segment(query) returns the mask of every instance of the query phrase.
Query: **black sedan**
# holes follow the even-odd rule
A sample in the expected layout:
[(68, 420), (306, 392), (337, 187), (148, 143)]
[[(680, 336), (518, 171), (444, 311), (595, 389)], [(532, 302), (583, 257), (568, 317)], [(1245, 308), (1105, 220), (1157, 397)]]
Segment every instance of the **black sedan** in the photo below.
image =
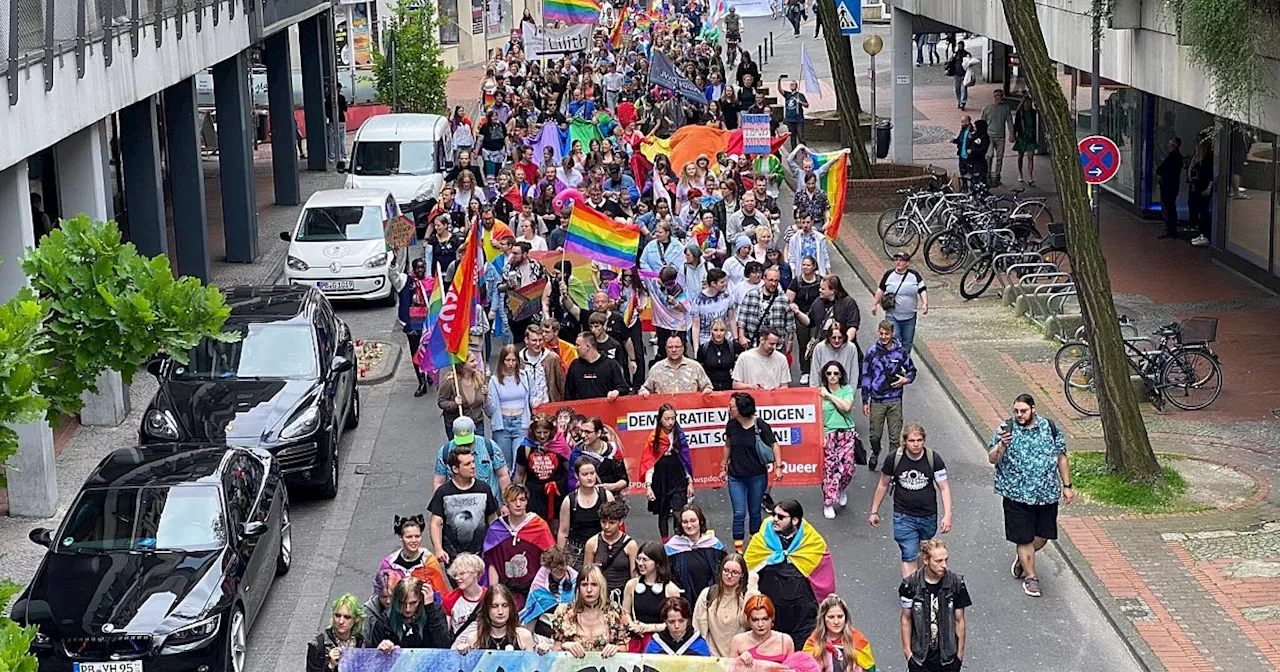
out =
[(186, 365), (169, 358), (155, 359), (147, 369), (159, 379), (159, 388), (143, 416), (139, 434), (140, 443), (185, 441), (260, 446), (276, 455), (287, 478), (332, 499), (337, 493), (339, 473), (338, 447), (345, 432), (359, 423), (360, 403), (356, 382), (354, 345), (347, 325), (335, 314), (328, 300), (315, 287), (299, 286), (235, 287), (224, 290), (231, 312), (223, 330), (241, 336), (233, 342), (206, 339), (193, 349)]
[(39, 670), (91, 672), (148, 672), (179, 670), (243, 670), (248, 632), (276, 576), (289, 571), (292, 549), (288, 496), (277, 460), (264, 449), (201, 445), (161, 444), (115, 450), (93, 470), (58, 530), (34, 529), (30, 538), (49, 549), (37, 573), (10, 611), (14, 621), (39, 629), (31, 650), (39, 658)]

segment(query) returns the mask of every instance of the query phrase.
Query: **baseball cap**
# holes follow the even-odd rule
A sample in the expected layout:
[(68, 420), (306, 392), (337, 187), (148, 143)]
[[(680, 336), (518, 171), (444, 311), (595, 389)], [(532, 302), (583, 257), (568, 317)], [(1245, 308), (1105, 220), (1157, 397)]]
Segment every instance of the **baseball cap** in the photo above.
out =
[(461, 416), (453, 422), (453, 431), (454, 437), (453, 442), (457, 445), (472, 445), (475, 439), (475, 425), (471, 418), (465, 416)]
[(911, 254), (904, 252), (899, 252), (893, 255), (894, 260), (911, 261)]

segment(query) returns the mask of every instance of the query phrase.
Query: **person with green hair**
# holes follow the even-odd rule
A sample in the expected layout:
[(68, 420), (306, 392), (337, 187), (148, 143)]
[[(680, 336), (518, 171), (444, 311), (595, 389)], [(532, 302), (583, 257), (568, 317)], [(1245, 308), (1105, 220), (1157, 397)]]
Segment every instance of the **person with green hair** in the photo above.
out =
[(353, 594), (347, 593), (340, 596), (334, 601), (330, 622), (307, 647), (306, 672), (330, 672), (338, 669), (340, 659), (344, 649), (365, 647), (362, 624), (363, 618), (363, 610), (359, 599)]

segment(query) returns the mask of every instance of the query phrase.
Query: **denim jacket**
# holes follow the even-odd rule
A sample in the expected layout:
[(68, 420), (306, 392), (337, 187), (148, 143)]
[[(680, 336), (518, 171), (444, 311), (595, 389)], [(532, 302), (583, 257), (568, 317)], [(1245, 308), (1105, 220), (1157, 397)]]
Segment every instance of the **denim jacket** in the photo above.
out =
[(898, 374), (905, 376), (909, 383), (914, 381), (917, 371), (914, 364), (895, 338), (891, 348), (886, 348), (877, 341), (867, 352), (863, 362), (860, 383), (860, 387), (864, 403), (886, 403), (901, 402), (904, 388), (891, 386)]

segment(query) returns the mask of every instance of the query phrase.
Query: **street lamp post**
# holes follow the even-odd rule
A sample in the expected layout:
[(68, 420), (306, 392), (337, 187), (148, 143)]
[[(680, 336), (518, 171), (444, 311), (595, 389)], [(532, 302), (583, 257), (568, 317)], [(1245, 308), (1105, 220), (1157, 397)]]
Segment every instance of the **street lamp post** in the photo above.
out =
[(875, 164), (878, 160), (877, 115), (876, 98), (876, 69), (875, 64), (876, 56), (883, 50), (883, 40), (879, 35), (871, 34), (864, 39), (862, 45), (864, 50), (870, 57), (870, 85), (871, 107), (871, 127), (872, 153), (871, 162)]

